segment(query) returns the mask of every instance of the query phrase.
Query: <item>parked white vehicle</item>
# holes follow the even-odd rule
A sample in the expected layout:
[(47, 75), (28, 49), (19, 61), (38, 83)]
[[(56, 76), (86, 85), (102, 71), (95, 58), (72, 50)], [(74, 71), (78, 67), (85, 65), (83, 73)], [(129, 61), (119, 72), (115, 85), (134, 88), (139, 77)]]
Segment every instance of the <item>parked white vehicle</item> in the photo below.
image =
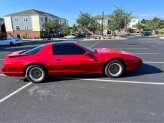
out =
[(64, 38), (69, 39), (73, 39), (77, 37), (74, 35), (67, 35), (69, 36), (64, 36)]
[(22, 40), (21, 40), (18, 38), (3, 38), (5, 39), (0, 39), (0, 45), (8, 45), (12, 46), (15, 45), (21, 45), (22, 44)]

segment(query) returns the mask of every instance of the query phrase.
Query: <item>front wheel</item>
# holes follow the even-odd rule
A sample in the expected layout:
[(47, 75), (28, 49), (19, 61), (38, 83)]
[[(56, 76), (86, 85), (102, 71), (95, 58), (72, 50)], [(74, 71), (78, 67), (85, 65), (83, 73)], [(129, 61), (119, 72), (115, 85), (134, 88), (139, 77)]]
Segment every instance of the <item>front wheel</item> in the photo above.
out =
[(124, 72), (125, 68), (123, 63), (121, 61), (117, 60), (112, 60), (114, 61), (111, 61), (108, 63), (107, 64), (105, 67), (105, 71), (104, 71), (107, 76), (113, 78), (117, 78), (122, 76)]
[(38, 65), (33, 65), (29, 66), (26, 70), (26, 78), (31, 82), (35, 83), (39, 83), (44, 81), (46, 77), (46, 73), (42, 66)]

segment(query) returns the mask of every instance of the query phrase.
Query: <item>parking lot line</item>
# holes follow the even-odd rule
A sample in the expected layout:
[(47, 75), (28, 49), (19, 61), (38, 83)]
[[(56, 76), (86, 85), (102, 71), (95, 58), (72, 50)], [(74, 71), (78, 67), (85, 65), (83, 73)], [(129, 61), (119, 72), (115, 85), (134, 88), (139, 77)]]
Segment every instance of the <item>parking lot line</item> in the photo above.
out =
[(131, 48), (119, 48), (115, 47), (115, 49), (137, 49), (144, 50), (149, 48), (135, 48), (137, 47)]
[(140, 54), (143, 55), (141, 54), (145, 55), (143, 54), (150, 55), (158, 55), (160, 53), (131, 53), (134, 54)]
[(142, 63), (146, 63), (155, 64), (164, 64), (164, 62), (157, 62), (149, 61), (145, 61)]
[(27, 84), (18, 89), (6, 96), (1, 99), (0, 98), (0, 103), (4, 102), (6, 100), (19, 92), (27, 87), (33, 83), (31, 82)]
[(101, 41), (99, 41), (91, 45), (90, 47), (92, 47), (103, 41), (102, 39)]
[(120, 80), (116, 80), (104, 79), (106, 80), (102, 79), (86, 79), (78, 78), (80, 79), (76, 78), (78, 79), (74, 78), (72, 79), (78, 80), (91, 81), (99, 81), (113, 83), (121, 83), (134, 84), (139, 84), (152, 85), (164, 85), (164, 83), (160, 82), (151, 82), (137, 81), (128, 81)]
[(1, 76), (5, 76), (7, 75), (1, 74), (0, 75)]

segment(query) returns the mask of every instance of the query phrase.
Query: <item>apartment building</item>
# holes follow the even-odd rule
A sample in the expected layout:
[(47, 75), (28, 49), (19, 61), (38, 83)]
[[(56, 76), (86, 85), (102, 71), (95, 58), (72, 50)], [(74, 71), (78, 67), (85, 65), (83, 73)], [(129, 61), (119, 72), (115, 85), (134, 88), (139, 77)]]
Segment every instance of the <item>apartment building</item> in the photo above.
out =
[(108, 25), (109, 20), (111, 19), (110, 15), (98, 15), (94, 17), (100, 25), (101, 24), (103, 23), (103, 24), (106, 28)]
[(104, 30), (103, 29), (103, 34), (108, 34), (109, 32), (108, 24), (110, 19), (111, 19), (110, 15), (98, 15), (94, 17), (97, 21), (99, 24), (103, 24)]
[[(101, 15), (97, 15), (96, 17), (95, 15), (95, 18), (99, 24), (102, 24), (103, 22), (104, 28), (104, 32), (106, 35), (106, 32), (110, 30), (110, 27), (108, 27), (108, 24), (111, 18), (111, 16), (109, 15), (103, 15), (105, 16)], [(133, 31), (134, 33), (137, 29), (136, 25), (139, 23), (139, 19), (137, 17), (131, 16), (130, 18), (130, 22), (128, 22), (126, 26), (129, 30), (130, 29), (135, 30)]]
[(65, 19), (54, 15), (49, 13), (44, 12), (37, 10), (31, 9), (33, 10), (28, 10), (20, 12), (7, 15), (4, 18), (6, 30), (7, 33), (9, 33), (15, 37), (26, 38), (33, 38), (40, 37), (41, 32), (45, 30), (43, 28), (42, 26), (46, 21), (51, 20), (63, 25), (68, 25), (68, 21)]
[(127, 24), (127, 28), (133, 29), (136, 30), (137, 29), (136, 25), (139, 23), (139, 19), (136, 17), (134, 17), (132, 16), (129, 23)]

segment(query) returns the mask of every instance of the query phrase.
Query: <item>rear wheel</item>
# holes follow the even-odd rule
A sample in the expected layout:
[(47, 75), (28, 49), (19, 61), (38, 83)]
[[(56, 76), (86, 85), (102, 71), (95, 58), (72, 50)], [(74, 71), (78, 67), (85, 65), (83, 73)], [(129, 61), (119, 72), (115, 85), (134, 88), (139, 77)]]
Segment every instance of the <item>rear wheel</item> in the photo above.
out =
[(26, 78), (31, 82), (35, 83), (39, 83), (44, 81), (46, 77), (46, 72), (42, 66), (38, 65), (33, 65), (29, 66), (26, 70)]
[(125, 69), (124, 65), (121, 61), (117, 60), (113, 60), (108, 63), (107, 64), (105, 67), (105, 71), (104, 71), (107, 76), (113, 78), (117, 78), (123, 75)]

